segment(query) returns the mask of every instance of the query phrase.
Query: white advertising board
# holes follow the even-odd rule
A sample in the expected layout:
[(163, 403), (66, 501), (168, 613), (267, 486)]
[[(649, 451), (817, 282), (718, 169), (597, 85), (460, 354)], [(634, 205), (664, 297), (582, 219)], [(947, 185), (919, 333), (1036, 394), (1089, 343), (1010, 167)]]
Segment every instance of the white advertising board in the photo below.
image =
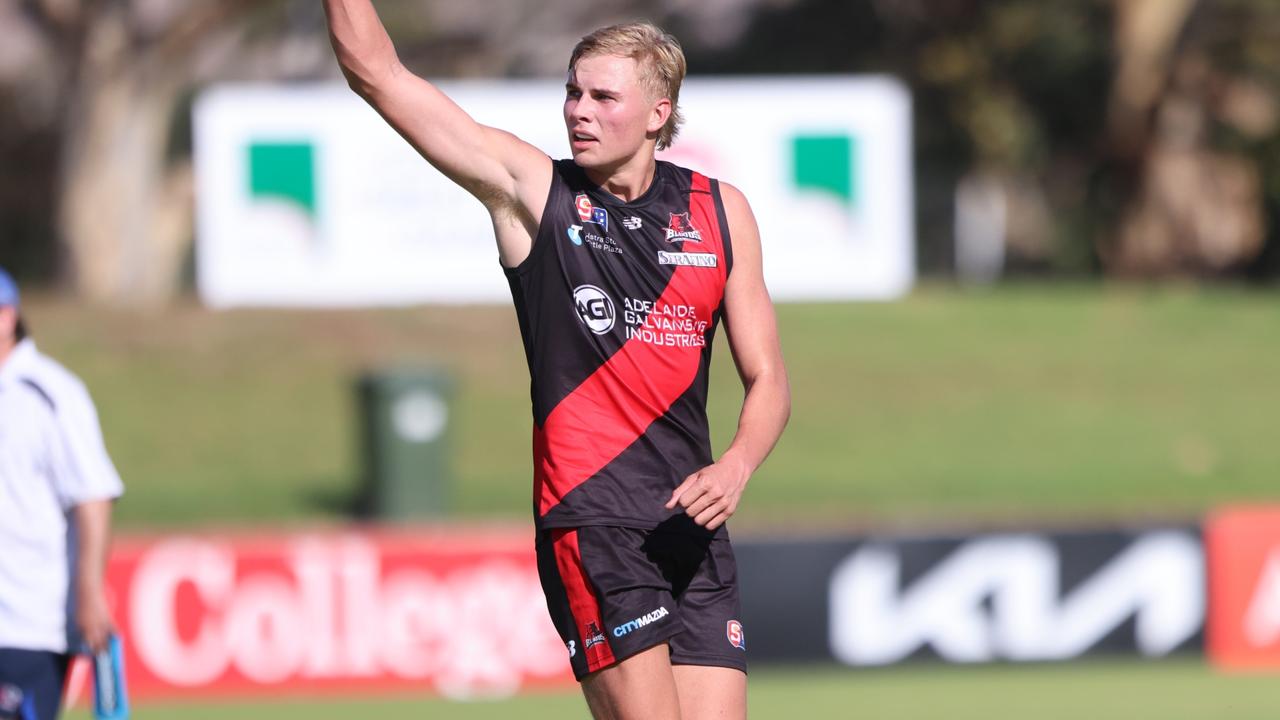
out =
[[(209, 306), (361, 306), (510, 301), (485, 208), (427, 164), (379, 116), (345, 86), (226, 86), (213, 87), (202, 94), (195, 106), (198, 283), (201, 296)], [(659, 156), (738, 186), (750, 200), (761, 230), (766, 280), (776, 300), (895, 299), (910, 290), (915, 278), (910, 97), (900, 82), (883, 77), (827, 77), (689, 79), (682, 90), (681, 103), (687, 122), (673, 147)], [(562, 82), (548, 81), (439, 82), (440, 87), (480, 122), (512, 132), (554, 157), (568, 157), (566, 134), (561, 118)]]

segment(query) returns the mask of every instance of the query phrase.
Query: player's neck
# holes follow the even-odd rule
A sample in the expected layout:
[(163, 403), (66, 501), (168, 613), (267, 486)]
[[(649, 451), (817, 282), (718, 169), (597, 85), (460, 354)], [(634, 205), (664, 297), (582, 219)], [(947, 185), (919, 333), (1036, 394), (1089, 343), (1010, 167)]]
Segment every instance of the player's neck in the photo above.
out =
[(626, 163), (609, 171), (592, 169), (586, 169), (587, 177), (606, 191), (625, 202), (630, 202), (642, 196), (652, 184), (656, 170), (656, 161), (652, 153), (639, 153)]
[(15, 338), (11, 336), (1, 339), (0, 340), (0, 367), (4, 366), (12, 352), (16, 346), (17, 342)]

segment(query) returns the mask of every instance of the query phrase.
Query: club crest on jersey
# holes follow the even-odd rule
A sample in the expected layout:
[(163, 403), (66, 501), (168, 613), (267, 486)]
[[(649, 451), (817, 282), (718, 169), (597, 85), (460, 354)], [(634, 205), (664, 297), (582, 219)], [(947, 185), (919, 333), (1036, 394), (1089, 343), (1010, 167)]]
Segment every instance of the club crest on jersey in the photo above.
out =
[(691, 240), (697, 242), (702, 242), (700, 231), (696, 229), (691, 220), (689, 212), (670, 213), (670, 222), (666, 232), (666, 241), (673, 242), (680, 240)]
[(579, 217), (581, 221), (586, 222), (592, 221), (594, 209), (587, 194), (583, 193), (579, 193), (575, 199), (575, 206)]
[(733, 646), (745, 651), (745, 638), (742, 624), (736, 620), (728, 620), (726, 631), (728, 642)]

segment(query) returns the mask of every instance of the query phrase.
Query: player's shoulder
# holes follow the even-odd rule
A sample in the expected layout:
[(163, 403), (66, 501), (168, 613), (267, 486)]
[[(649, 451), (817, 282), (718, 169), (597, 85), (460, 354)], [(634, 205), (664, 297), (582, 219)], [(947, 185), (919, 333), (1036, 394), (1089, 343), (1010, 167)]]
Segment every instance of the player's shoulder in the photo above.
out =
[(38, 352), (33, 352), (19, 375), (20, 381), (43, 395), (45, 400), (60, 413), (80, 413), (86, 410), (93, 412), (93, 404), (87, 387), (80, 377), (53, 358)]

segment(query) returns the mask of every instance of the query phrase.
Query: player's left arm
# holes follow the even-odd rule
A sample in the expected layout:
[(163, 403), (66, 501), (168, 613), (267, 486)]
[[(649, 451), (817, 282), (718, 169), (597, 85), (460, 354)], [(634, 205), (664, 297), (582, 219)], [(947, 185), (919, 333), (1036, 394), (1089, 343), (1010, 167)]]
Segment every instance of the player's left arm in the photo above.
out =
[(112, 505), (112, 499), (100, 499), (80, 503), (75, 506), (73, 512), (77, 528), (78, 553), (75, 575), (75, 589), (76, 605), (75, 620), (85, 644), (95, 653), (106, 649), (108, 636), (114, 631), (114, 624), (106, 598), (105, 571), (109, 551)]
[(671, 510), (680, 507), (700, 525), (715, 530), (734, 513), (749, 479), (775, 446), (790, 416), (790, 390), (779, 342), (775, 313), (763, 276), (759, 230), (746, 198), (737, 188), (721, 182), (721, 192), (733, 245), (734, 264), (726, 286), (724, 300), (724, 320), (732, 354), (745, 390), (745, 396), (736, 434), (729, 447), (716, 462), (691, 475), (674, 491), (666, 507)]

